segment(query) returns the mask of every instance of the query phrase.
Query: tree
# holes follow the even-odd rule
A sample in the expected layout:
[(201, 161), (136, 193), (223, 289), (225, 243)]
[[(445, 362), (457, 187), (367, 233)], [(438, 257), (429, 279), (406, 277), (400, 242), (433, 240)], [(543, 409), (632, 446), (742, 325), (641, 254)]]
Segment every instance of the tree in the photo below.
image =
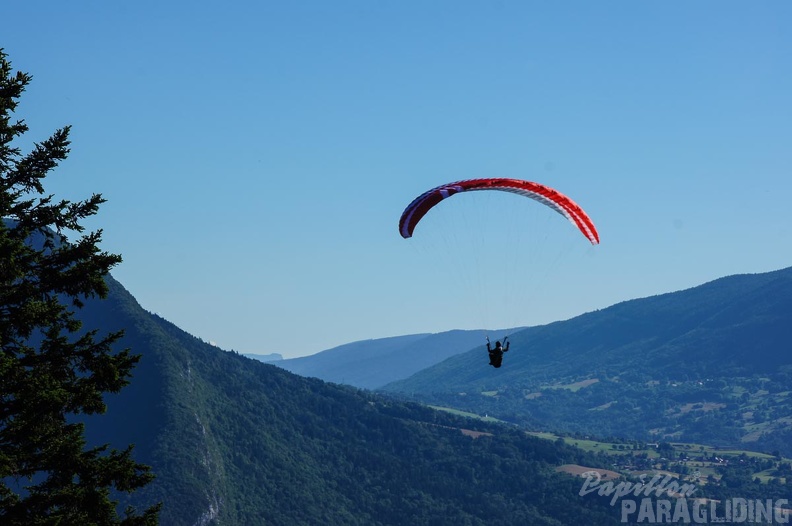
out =
[[(0, 48), (0, 522), (4, 525), (137, 525), (158, 523), (159, 504), (140, 512), (128, 507), (121, 517), (113, 492), (132, 493), (154, 479), (149, 467), (134, 462), (131, 445), (124, 450), (88, 446), (79, 416), (106, 412), (102, 393), (116, 393), (129, 383), (131, 371), (140, 358), (127, 350), (113, 351), (122, 331), (100, 336), (97, 329), (84, 330), (75, 315), (88, 298), (104, 298), (108, 291), (104, 278), (122, 257), (99, 250), (102, 230), (85, 234), (81, 221), (96, 214), (103, 199), (99, 193), (79, 202), (55, 201), (52, 195), (45, 195), (42, 180), (69, 154), (69, 126), (59, 129), (25, 155), (11, 143), (29, 130), (23, 120), (11, 120), (19, 98), (32, 77), (22, 72), (13, 73), (6, 54)], [(72, 233), (79, 238), (70, 242), (65, 234)]]

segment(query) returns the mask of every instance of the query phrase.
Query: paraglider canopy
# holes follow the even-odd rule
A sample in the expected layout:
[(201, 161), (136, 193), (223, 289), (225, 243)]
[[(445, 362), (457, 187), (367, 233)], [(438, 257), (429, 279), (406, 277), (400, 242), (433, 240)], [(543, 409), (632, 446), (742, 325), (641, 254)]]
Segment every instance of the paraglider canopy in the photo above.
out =
[(419, 196), (404, 210), (399, 223), (400, 235), (405, 238), (410, 238), (413, 234), (415, 227), (428, 212), (436, 205), (445, 199), (462, 192), (485, 190), (496, 190), (518, 194), (535, 200), (551, 208), (565, 217), (580, 230), (583, 235), (593, 244), (599, 244), (599, 235), (592, 221), (579, 205), (563, 194), (547, 186), (534, 182), (516, 179), (504, 178), (486, 178), (480, 179), (465, 180), (442, 185), (427, 191)]

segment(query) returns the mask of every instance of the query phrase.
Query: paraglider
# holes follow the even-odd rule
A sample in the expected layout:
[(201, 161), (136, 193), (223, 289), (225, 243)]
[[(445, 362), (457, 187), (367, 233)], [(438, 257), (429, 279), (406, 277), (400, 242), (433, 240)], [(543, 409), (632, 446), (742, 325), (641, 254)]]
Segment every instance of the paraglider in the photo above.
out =
[[(425, 192), (413, 200), (404, 210), (399, 221), (399, 232), (404, 239), (412, 237), (415, 229), (418, 224), (430, 210), (444, 200), (456, 194), (471, 191), (494, 190), (513, 193), (535, 200), (562, 215), (578, 229), (592, 245), (597, 245), (600, 241), (598, 232), (593, 222), (583, 209), (567, 196), (552, 188), (535, 182), (508, 178), (482, 178), (454, 182), (438, 186)], [(510, 342), (503, 338), (503, 343), (496, 341), (494, 349), (487, 338), (487, 349), (491, 365), (496, 368), (501, 367), (503, 354), (508, 351)]]
[(495, 347), (491, 347), (488, 335), (486, 338), (486, 347), (489, 355), (490, 365), (496, 368), (500, 368), (502, 364), (503, 354), (509, 350), (510, 344), (507, 340), (508, 336), (503, 338), (503, 344), (499, 341), (496, 340)]

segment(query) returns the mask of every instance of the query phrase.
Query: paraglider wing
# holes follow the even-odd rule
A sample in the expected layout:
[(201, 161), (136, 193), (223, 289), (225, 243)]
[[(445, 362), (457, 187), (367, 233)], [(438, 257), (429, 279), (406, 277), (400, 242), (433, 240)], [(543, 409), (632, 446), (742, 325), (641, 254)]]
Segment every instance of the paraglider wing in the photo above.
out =
[(405, 238), (411, 237), (416, 226), (428, 211), (443, 200), (455, 194), (462, 192), (482, 190), (496, 190), (514, 193), (531, 198), (551, 208), (565, 217), (576, 226), (587, 239), (593, 244), (599, 244), (599, 235), (592, 221), (579, 205), (563, 194), (549, 187), (538, 183), (516, 179), (502, 178), (486, 178), (460, 181), (439, 186), (424, 193), (415, 199), (404, 211), (401, 217), (399, 225), (400, 234)]

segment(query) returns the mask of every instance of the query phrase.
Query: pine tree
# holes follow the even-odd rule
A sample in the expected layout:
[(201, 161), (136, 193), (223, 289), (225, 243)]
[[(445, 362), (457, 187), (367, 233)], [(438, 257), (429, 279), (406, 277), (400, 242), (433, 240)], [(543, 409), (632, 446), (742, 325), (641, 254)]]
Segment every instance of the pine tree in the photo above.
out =
[[(78, 416), (104, 413), (103, 393), (116, 393), (129, 383), (130, 373), (141, 356), (113, 348), (123, 333), (119, 332), (100, 337), (97, 329), (84, 330), (76, 315), (86, 299), (106, 296), (108, 291), (104, 278), (122, 257), (99, 250), (102, 230), (86, 233), (81, 221), (96, 214), (104, 200), (99, 193), (77, 203), (46, 196), (42, 181), (69, 153), (69, 126), (62, 128), (24, 154), (11, 143), (29, 130), (24, 121), (11, 119), (20, 97), (32, 78), (27, 74), (13, 71), (5, 53), (0, 48), (0, 525), (122, 525), (157, 524), (159, 505), (140, 512), (129, 508), (122, 514), (117, 511), (116, 492), (132, 493), (154, 479), (150, 469), (132, 459), (132, 445), (122, 451), (88, 445)], [(70, 242), (67, 233), (78, 238)]]

